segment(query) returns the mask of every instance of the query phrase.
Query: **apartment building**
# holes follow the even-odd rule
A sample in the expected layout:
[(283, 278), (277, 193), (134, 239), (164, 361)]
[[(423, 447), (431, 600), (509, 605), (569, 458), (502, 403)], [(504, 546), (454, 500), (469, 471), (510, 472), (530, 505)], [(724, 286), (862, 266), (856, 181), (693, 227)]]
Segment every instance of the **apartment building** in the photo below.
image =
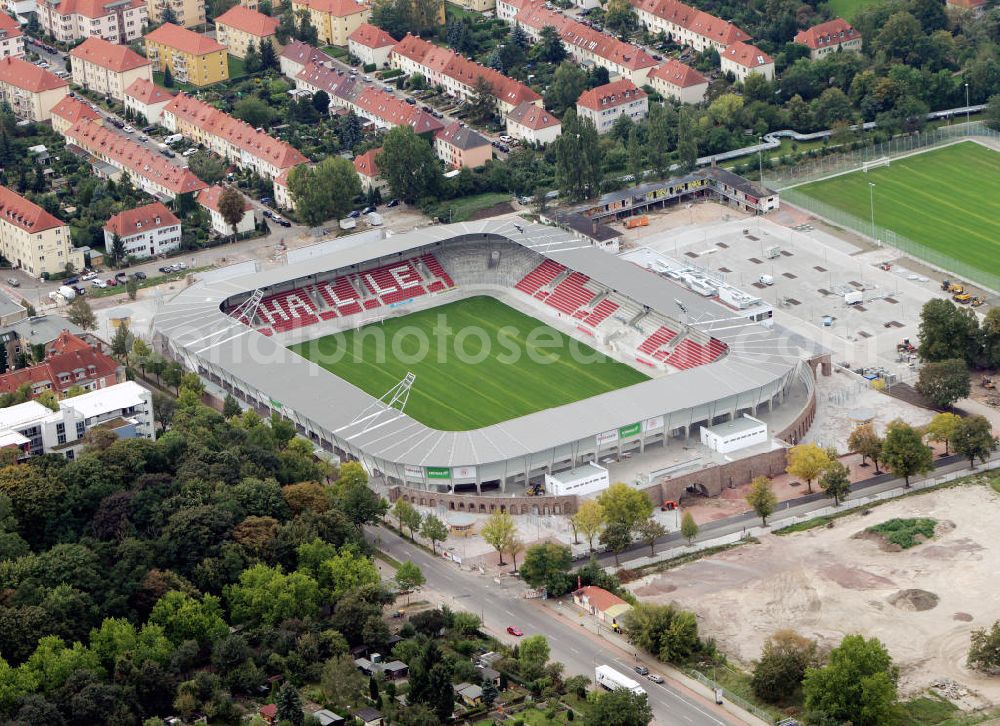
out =
[(532, 40), (538, 40), (543, 28), (550, 25), (556, 29), (569, 55), (578, 63), (593, 64), (606, 68), (612, 78), (619, 76), (628, 78), (641, 87), (645, 83), (649, 72), (658, 62), (643, 49), (596, 30), (568, 16), (545, 7), (541, 0), (497, 0), (497, 17), (509, 23), (518, 25), (523, 28)]
[(629, 80), (623, 79), (585, 91), (579, 98), (576, 105), (578, 116), (592, 121), (600, 135), (610, 131), (620, 115), (626, 115), (635, 122), (643, 120), (648, 114), (648, 95)]
[(630, 0), (636, 10), (639, 22), (653, 34), (662, 32), (674, 42), (691, 47), (700, 52), (712, 47), (720, 53), (729, 45), (750, 40), (750, 35), (737, 26), (710, 14), (675, 0)]
[(497, 100), (498, 110), (503, 117), (524, 101), (541, 105), (541, 96), (523, 83), (507, 77), (499, 72), (470, 60), (450, 49), (437, 46), (415, 35), (408, 34), (390, 51), (390, 64), (408, 74), (421, 73), (431, 85), (441, 87), (450, 95), (467, 100), (478, 96), (475, 87), (481, 78), (488, 82)]
[(274, 202), (278, 208), (295, 210), (295, 204), (289, 189), (289, 176), (290, 170), (286, 170), (273, 180)]
[(136, 80), (126, 89), (124, 102), (126, 109), (131, 111), (137, 118), (144, 119), (147, 124), (159, 124), (164, 107), (174, 98), (174, 94), (156, 85), (150, 80), (140, 78)]
[(371, 12), (370, 4), (353, 0), (292, 0), (292, 7), (297, 16), (300, 11), (305, 11), (309, 16), (318, 33), (318, 38), (321, 45), (347, 46), (349, 36), (362, 24), (369, 20)]
[(64, 272), (68, 263), (78, 270), (83, 268), (83, 253), (73, 247), (68, 226), (36, 204), (5, 187), (0, 186), (0, 251), (13, 267), (19, 268), (36, 278)]
[(172, 9), (177, 24), (186, 28), (192, 28), (206, 23), (206, 11), (205, 0), (146, 0), (149, 24), (156, 24), (162, 22), (163, 12), (168, 8)]
[(69, 44), (91, 37), (99, 37), (114, 43), (125, 44), (140, 38), (147, 19), (146, 0), (37, 0), (37, 18), (45, 32), (61, 42)]
[(62, 136), (75, 122), (83, 120), (98, 123), (103, 123), (103, 118), (86, 103), (74, 97), (66, 95), (51, 109), (51, 121), (53, 129)]
[(682, 103), (693, 104), (703, 102), (708, 88), (708, 79), (696, 70), (674, 59), (669, 59), (649, 72), (648, 82), (653, 89), (664, 97), (672, 98)]
[(764, 76), (769, 81), (774, 79), (775, 73), (774, 62), (772, 58), (754, 45), (741, 42), (730, 44), (720, 55), (721, 69), (724, 73), (732, 73), (738, 81), (744, 81), (752, 73), (757, 73)]
[(133, 140), (92, 122), (80, 121), (65, 132), (66, 145), (74, 145), (91, 156), (95, 172), (99, 175), (120, 179), (122, 173), (127, 172), (133, 184), (147, 193), (160, 199), (170, 200), (181, 194), (196, 192), (208, 186), (188, 169), (174, 165), (167, 159)]
[(299, 164), (308, 162), (307, 157), (290, 145), (267, 134), (185, 93), (180, 93), (163, 108), (161, 123), (173, 133), (178, 133), (195, 142), (203, 145), (242, 169), (251, 169), (261, 177), (272, 180), (285, 171)]
[(34, 365), (0, 374), (0, 393), (13, 393), (26, 384), (30, 386), (32, 398), (46, 391), (51, 391), (60, 396), (73, 387), (89, 390), (101, 389), (115, 385), (124, 378), (124, 367), (101, 350), (99, 346), (92, 345), (67, 330), (63, 330), (47, 349), (43, 361)]
[(50, 120), (52, 108), (67, 94), (70, 85), (65, 80), (20, 58), (10, 56), (0, 59), (0, 100), (9, 105), (15, 115), (20, 119), (40, 122)]
[(11, 57), (23, 57), (25, 52), (24, 43), (24, 39), (17, 20), (3, 13), (0, 13), (0, 58)]
[(354, 166), (361, 182), (362, 188), (365, 193), (369, 193), (374, 189), (384, 190), (388, 188), (388, 184), (379, 174), (379, 170), (376, 161), (376, 157), (381, 153), (382, 149), (378, 148), (369, 150), (355, 157), (354, 162)]
[(279, 20), (239, 5), (235, 5), (214, 20), (216, 31), (216, 39), (228, 49), (229, 54), (239, 58), (245, 58), (248, 50), (251, 46), (259, 50), (262, 41), (269, 41), (276, 50), (280, 47), (276, 39), (276, 32), (279, 24)]
[(152, 80), (152, 64), (145, 58), (126, 46), (118, 45), (97, 37), (91, 37), (69, 52), (70, 57), (73, 83), (123, 102), (126, 90), (136, 79)]
[(556, 117), (542, 107), (529, 103), (523, 103), (506, 116), (506, 131), (512, 137), (534, 145), (544, 145), (552, 142), (561, 135), (561, 123)]
[[(219, 200), (225, 190), (222, 185), (215, 185), (199, 192), (196, 197), (197, 203), (207, 210), (210, 216), (212, 229), (221, 236), (225, 237), (233, 234), (233, 229), (225, 220), (219, 209)], [(244, 214), (241, 220), (236, 225), (236, 234), (242, 234), (253, 231), (255, 227), (255, 216), (252, 207), (244, 196)]]
[(161, 202), (156, 202), (133, 209), (125, 210), (112, 216), (104, 226), (105, 249), (110, 250), (115, 234), (121, 239), (124, 245), (126, 255), (142, 259), (174, 251), (180, 246), (182, 231), (181, 221)]
[(154, 71), (163, 72), (165, 68), (169, 68), (174, 78), (179, 81), (197, 86), (203, 86), (227, 80), (229, 76), (227, 50), (225, 46), (213, 39), (170, 23), (165, 23), (145, 36), (146, 55), (151, 62)]
[(458, 122), (453, 122), (440, 131), (435, 135), (434, 144), (436, 154), (449, 169), (474, 168), (482, 166), (488, 161), (492, 159), (492, 146), (490, 141), (474, 130)]
[(843, 51), (862, 52), (862, 35), (843, 18), (836, 18), (801, 31), (795, 35), (793, 42), (807, 46), (810, 50), (810, 57), (814, 60), (833, 52)]
[(396, 42), (393, 37), (377, 26), (368, 23), (364, 23), (351, 33), (348, 39), (348, 48), (350, 55), (356, 57), (365, 65), (372, 65), (378, 68), (388, 67), (390, 60), (390, 53)]
[(59, 410), (53, 411), (34, 400), (0, 410), (0, 447), (15, 447), (23, 451), (21, 458), (51, 453), (74, 459), (83, 447), (86, 431), (99, 427), (113, 431), (119, 439), (138, 438), (155, 439), (155, 420), (151, 392), (133, 381), (128, 381), (59, 401)]

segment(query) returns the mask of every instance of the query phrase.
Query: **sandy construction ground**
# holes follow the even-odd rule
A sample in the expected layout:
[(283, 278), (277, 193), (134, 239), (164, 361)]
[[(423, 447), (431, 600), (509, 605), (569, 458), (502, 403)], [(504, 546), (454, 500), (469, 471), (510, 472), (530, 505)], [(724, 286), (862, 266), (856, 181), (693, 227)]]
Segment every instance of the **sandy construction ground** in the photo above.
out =
[[(989, 626), (1000, 617), (1000, 540), (996, 537), (1000, 497), (986, 485), (968, 485), (895, 501), (876, 508), (867, 516), (860, 514), (837, 520), (832, 528), (816, 529), (787, 536), (766, 535), (759, 545), (748, 545), (637, 581), (629, 587), (640, 599), (665, 603), (674, 602), (697, 613), (703, 634), (716, 638), (724, 652), (746, 664), (758, 657), (764, 640), (776, 629), (792, 628), (830, 648), (844, 635), (856, 632), (883, 640), (901, 670), (901, 692), (905, 695), (922, 691), (941, 679), (951, 679), (969, 691), (955, 703), (970, 709), (1000, 702), (1000, 678), (983, 677), (964, 667), (971, 629)], [(939, 521), (936, 538), (905, 551), (887, 552), (878, 542), (854, 536), (868, 527), (895, 517), (930, 517)], [(937, 596), (937, 604), (919, 612), (906, 602), (891, 604), (894, 594), (915, 588)]]

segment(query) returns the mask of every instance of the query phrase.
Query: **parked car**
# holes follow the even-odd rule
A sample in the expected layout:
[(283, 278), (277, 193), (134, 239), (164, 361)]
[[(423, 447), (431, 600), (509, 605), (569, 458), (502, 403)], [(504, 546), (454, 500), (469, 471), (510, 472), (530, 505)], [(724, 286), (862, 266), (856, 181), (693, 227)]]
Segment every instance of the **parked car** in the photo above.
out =
[(106, 280), (106, 286), (111, 287), (116, 287), (118, 284), (118, 280), (114, 278), (110, 278)]
[(634, 666), (634, 671), (638, 674), (642, 676), (648, 676), (650, 672), (648, 668), (642, 665)]
[(121, 272), (116, 273), (115, 278), (119, 280), (119, 281), (123, 281), (127, 280), (128, 276), (124, 271), (119, 271)]
[(163, 148), (160, 152), (161, 154), (168, 158), (175, 158), (176, 154), (171, 150), (168, 148), (164, 149)]
[(179, 262), (174, 264), (174, 266), (175, 270), (180, 271), (186, 269), (187, 269), (187, 265), (183, 262)]
[(355, 219), (361, 216), (361, 212), (358, 210), (352, 210), (348, 215), (349, 218), (353, 218)]
[(96, 288), (100, 289), (104, 289), (108, 286), (103, 280), (97, 279), (91, 280), (91, 285)]
[(654, 673), (650, 673), (646, 676), (649, 681), (659, 684), (665, 683), (663, 677)]
[(81, 276), (80, 279), (84, 281), (89, 281), (97, 277), (97, 273), (93, 272), (89, 272)]
[(523, 636), (523, 631), (515, 626), (507, 626), (507, 633), (516, 637), (520, 637)]
[(400, 200), (396, 199), (392, 199), (386, 204), (387, 208), (393, 208), (399, 206), (400, 202)]
[(122, 128), (123, 131), (130, 134), (134, 132), (136, 130), (131, 125), (127, 124), (125, 124)]
[(73, 286), (72, 288), (74, 292), (75, 292), (77, 296), (83, 296), (86, 294), (86, 290), (84, 287), (78, 286)]
[(291, 227), (291, 222), (282, 218), (283, 219), (277, 220), (276, 220), (279, 225), (285, 228), (287, 228)]
[(184, 151), (183, 154), (184, 157), (189, 157), (197, 153), (198, 149), (194, 147), (191, 147)]
[(146, 273), (139, 271), (133, 274), (133, 276), (135, 280), (140, 281), (148, 279)]
[(169, 274), (175, 271), (175, 268), (172, 264), (167, 266), (163, 266), (158, 268), (160, 273)]
[(367, 206), (362, 210), (362, 214), (366, 214), (366, 215), (376, 211), (376, 207), (372, 205), (368, 206)]
[(69, 278), (64, 281), (64, 285), (72, 286), (73, 285), (78, 283), (79, 282), (79, 278), (75, 276)]
[(265, 209), (262, 213), (265, 218), (272, 218), (274, 217), (273, 213), (269, 210)]
[(408, 97), (405, 100), (406, 103), (410, 105), (416, 105), (417, 103), (415, 99)]

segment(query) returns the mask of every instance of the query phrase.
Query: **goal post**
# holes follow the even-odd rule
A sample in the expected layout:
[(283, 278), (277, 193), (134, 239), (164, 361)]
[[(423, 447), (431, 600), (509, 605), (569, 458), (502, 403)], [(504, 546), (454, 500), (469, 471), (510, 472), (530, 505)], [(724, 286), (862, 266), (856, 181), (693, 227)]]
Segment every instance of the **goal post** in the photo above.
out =
[(862, 163), (862, 171), (866, 173), (871, 169), (881, 167), (890, 167), (890, 159), (888, 156), (884, 156), (877, 159)]

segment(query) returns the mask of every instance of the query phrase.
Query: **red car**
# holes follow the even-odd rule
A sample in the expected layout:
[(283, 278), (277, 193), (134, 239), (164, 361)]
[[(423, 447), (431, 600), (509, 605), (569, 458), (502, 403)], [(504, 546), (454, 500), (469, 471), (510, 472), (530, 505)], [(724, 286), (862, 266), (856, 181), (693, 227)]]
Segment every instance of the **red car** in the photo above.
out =
[(111, 287), (114, 287), (118, 285), (118, 281), (114, 278), (111, 278), (107, 279), (106, 284)]
[(507, 626), (507, 633), (514, 636), (519, 637), (523, 636), (523, 631), (518, 628), (514, 626)]

